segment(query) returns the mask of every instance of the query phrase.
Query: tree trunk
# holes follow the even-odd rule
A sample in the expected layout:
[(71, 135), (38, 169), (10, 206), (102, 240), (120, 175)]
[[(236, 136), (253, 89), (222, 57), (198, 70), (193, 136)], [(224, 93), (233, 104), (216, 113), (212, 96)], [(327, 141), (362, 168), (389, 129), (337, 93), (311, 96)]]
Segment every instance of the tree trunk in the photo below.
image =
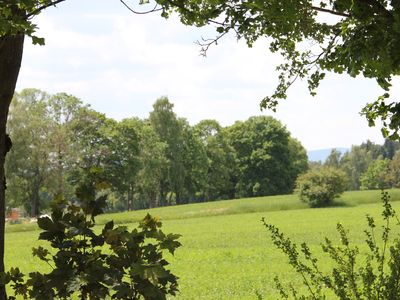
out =
[(130, 211), (132, 210), (133, 194), (133, 189), (132, 185), (129, 185), (128, 189), (127, 198), (127, 210)]
[(64, 181), (64, 168), (63, 164), (65, 160), (61, 149), (60, 145), (58, 145), (58, 154), (57, 167), (58, 171), (57, 178), (57, 188), (56, 195), (65, 195), (64, 190), (65, 192)]
[(167, 199), (167, 192), (166, 185), (164, 180), (160, 180), (160, 201), (159, 206), (166, 206)]
[[(4, 165), (5, 161), (5, 157), (11, 145), (11, 144), (6, 134), (6, 126), (9, 108), (12, 98), (14, 94), (17, 80), (21, 64), (23, 49), (24, 35), (17, 35), (15, 36), (6, 36), (0, 37), (0, 272), (4, 272), (4, 252), (5, 230), (5, 190), (6, 186)], [(0, 300), (6, 300), (6, 295), (5, 286), (0, 285)]]
[(149, 201), (149, 208), (153, 208), (157, 207), (157, 193), (153, 191), (151, 191), (147, 193)]
[(31, 199), (31, 213), (30, 215), (32, 218), (37, 217), (39, 216), (40, 210), (40, 183), (36, 182), (35, 182), (33, 187)]

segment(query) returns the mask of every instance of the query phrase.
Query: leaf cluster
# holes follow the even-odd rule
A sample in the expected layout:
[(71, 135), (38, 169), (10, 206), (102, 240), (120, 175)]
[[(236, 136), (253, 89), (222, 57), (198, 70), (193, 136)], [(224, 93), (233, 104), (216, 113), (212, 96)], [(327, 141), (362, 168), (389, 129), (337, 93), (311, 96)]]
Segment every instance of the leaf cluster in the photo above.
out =
[(397, 216), (389, 202), (390, 198), (387, 192), (382, 191), (383, 210), (382, 215), (383, 225), (379, 236), (376, 229), (377, 226), (373, 217), (367, 215), (367, 228), (365, 232), (368, 254), (361, 253), (357, 246), (352, 246), (348, 236), (348, 231), (339, 223), (337, 229), (340, 240), (339, 246), (326, 237), (321, 249), (330, 257), (334, 264), (329, 272), (322, 272), (319, 260), (311, 253), (310, 249), (306, 243), (302, 243), (300, 248), (289, 238), (284, 235), (277, 227), (262, 220), (270, 234), (273, 244), (286, 255), (290, 264), (299, 275), (307, 291), (305, 294), (300, 294), (292, 284), (287, 287), (282, 284), (278, 277), (275, 278), (276, 286), (282, 298), (287, 299), (330, 299), (333, 293), (339, 299), (366, 299), (371, 300), (378, 299), (387, 300), (400, 298), (400, 288), (399, 284), (400, 276), (400, 241), (398, 237), (391, 237), (392, 223), (395, 219), (397, 227), (399, 224)]
[(210, 46), (219, 42), (221, 38), (230, 32), (234, 33), (238, 39), (244, 39), (250, 47), (261, 38), (267, 38), (270, 51), (278, 53), (282, 56), (283, 62), (277, 66), (278, 76), (278, 85), (272, 94), (262, 99), (260, 106), (275, 111), (279, 101), (286, 98), (289, 87), (299, 78), (307, 81), (310, 94), (314, 96), (327, 71), (354, 77), (361, 75), (367, 78), (373, 78), (386, 93), (366, 106), (363, 112), (371, 125), (381, 118), (383, 122), (383, 134), (397, 139), (399, 125), (398, 102), (386, 103), (381, 100), (388, 97), (392, 79), (400, 73), (400, 56), (398, 50), (400, 43), (400, 6), (397, 1), (383, 0), (356, 1), (350, 0), (309, 1), (275, 0), (266, 1), (258, 0), (231, 0), (227, 1), (217, 0), (191, 1), (169, 0), (156, 0), (163, 11), (162, 16), (167, 17), (174, 11), (179, 13), (182, 23), (197, 26), (214, 25), (217, 33), (215, 38), (204, 39), (200, 42), (202, 54), (205, 55)]
[(26, 35), (32, 38), (32, 43), (35, 44), (44, 45), (44, 39), (35, 35), (35, 32), (38, 28), (36, 24), (32, 22), (32, 18), (48, 7), (54, 6), (66, 0), (0, 0), (0, 37), (19, 35)]
[[(85, 183), (80, 186), (76, 193), (78, 200), (72, 203), (66, 201), (60, 196), (53, 202), (51, 216), (45, 216), (38, 219), (38, 225), (42, 230), (38, 239), (49, 242), (52, 247), (51, 251), (42, 247), (33, 248), (33, 255), (50, 266), (51, 271), (47, 273), (31, 272), (26, 280), (18, 268), (13, 268), (9, 272), (1, 274), (0, 280), (5, 284), (10, 284), (16, 296), (21, 296), (25, 299), (69, 299), (74, 296), (83, 299), (104, 299), (110, 297), (114, 299), (166, 299), (166, 294), (175, 295), (178, 290), (177, 277), (167, 269), (169, 263), (162, 257), (165, 250), (172, 254), (181, 244), (176, 240), (181, 236), (176, 234), (164, 234), (160, 229), (162, 224), (158, 219), (148, 215), (142, 220), (137, 228), (130, 230), (124, 226), (115, 227), (113, 221), (108, 222), (98, 234), (94, 229), (96, 216), (102, 213), (107, 196), (100, 192), (108, 187), (106, 182), (98, 179), (100, 170), (90, 170)], [(17, 299), (13, 295), (8, 299)]]

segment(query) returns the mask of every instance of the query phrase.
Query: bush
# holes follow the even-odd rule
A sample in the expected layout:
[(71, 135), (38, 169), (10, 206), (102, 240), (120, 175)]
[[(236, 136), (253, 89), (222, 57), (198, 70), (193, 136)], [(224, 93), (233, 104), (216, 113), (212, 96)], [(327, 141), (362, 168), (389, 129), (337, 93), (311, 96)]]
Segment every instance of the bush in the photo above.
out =
[(296, 182), (296, 190), (299, 194), (300, 199), (310, 205), (310, 207), (322, 207), (330, 205), (334, 199), (340, 196), (344, 191), (346, 187), (347, 178), (345, 173), (342, 171), (337, 169), (324, 167), (326, 168), (322, 168), (313, 170), (299, 176)]
[(301, 295), (291, 284), (287, 287), (282, 284), (278, 277), (275, 277), (276, 286), (282, 298), (287, 299), (291, 298), (298, 299), (332, 299), (332, 292), (341, 300), (361, 299), (376, 300), (389, 300), (400, 299), (400, 242), (399, 237), (391, 238), (390, 233), (394, 230), (389, 226), (393, 220), (399, 226), (399, 219), (390, 204), (387, 192), (382, 192), (383, 208), (383, 223), (379, 241), (375, 221), (372, 217), (367, 215), (367, 230), (365, 230), (366, 238), (367, 253), (360, 253), (359, 248), (350, 244), (347, 230), (339, 223), (337, 227), (341, 244), (337, 246), (326, 237), (322, 249), (333, 261), (333, 266), (329, 272), (322, 272), (317, 260), (310, 251), (306, 243), (301, 244), (300, 249), (276, 227), (268, 223), (263, 219), (264, 224), (269, 231), (274, 245), (288, 257), (289, 263), (299, 275), (301, 281), (308, 291), (306, 295)]
[[(166, 299), (166, 294), (175, 295), (178, 289), (177, 278), (166, 268), (168, 263), (163, 257), (163, 251), (167, 250), (172, 254), (181, 245), (177, 240), (180, 235), (170, 234), (166, 235), (160, 230), (161, 222), (148, 214), (139, 225), (137, 229), (129, 230), (124, 226), (115, 227), (112, 221), (108, 222), (98, 235), (93, 229), (95, 225), (95, 217), (101, 214), (105, 205), (107, 196), (97, 190), (107, 188), (107, 184), (89, 176), (89, 180), (78, 189), (76, 194), (79, 201), (72, 203), (67, 203), (61, 196), (53, 203), (51, 217), (43, 217), (38, 220), (38, 226), (43, 230), (40, 234), (39, 239), (48, 241), (53, 249), (50, 251), (42, 247), (33, 248), (33, 254), (52, 268), (49, 273), (31, 272), (27, 281), (18, 268), (12, 268), (9, 272), (0, 274), (0, 281), (5, 284), (10, 284), (16, 296), (21, 296), (25, 299), (96, 299)], [(9, 300), (17, 298), (9, 296)]]

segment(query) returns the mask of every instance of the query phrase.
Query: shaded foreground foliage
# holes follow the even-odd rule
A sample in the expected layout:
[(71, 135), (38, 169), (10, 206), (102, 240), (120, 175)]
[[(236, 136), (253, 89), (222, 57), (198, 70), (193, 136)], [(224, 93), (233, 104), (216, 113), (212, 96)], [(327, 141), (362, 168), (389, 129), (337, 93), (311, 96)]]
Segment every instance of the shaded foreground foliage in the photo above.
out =
[[(94, 233), (95, 217), (103, 212), (107, 196), (100, 191), (108, 188), (108, 184), (100, 179), (98, 170), (92, 170), (87, 176), (85, 183), (77, 189), (76, 194), (79, 201), (70, 204), (60, 197), (53, 202), (51, 217), (46, 216), (39, 219), (38, 224), (43, 231), (39, 234), (39, 239), (50, 242), (53, 252), (40, 246), (33, 249), (33, 255), (45, 262), (52, 268), (49, 273), (31, 272), (27, 280), (18, 268), (12, 268), (8, 273), (0, 273), (0, 280), (2, 284), (10, 284), (16, 296), (21, 296), (25, 299), (69, 299), (74, 296), (80, 299), (103, 299), (109, 297), (113, 299), (166, 299), (167, 294), (175, 295), (178, 290), (177, 277), (170, 272), (166, 267), (168, 263), (163, 257), (163, 251), (167, 250), (172, 254), (181, 244), (176, 240), (181, 236), (174, 234), (165, 234), (160, 230), (161, 222), (148, 214), (140, 223), (139, 228), (128, 231), (127, 227), (123, 226), (114, 227), (113, 221), (106, 223), (100, 234)], [(16, 299), (13, 295), (7, 299)]]
[(291, 283), (287, 288), (282, 284), (278, 277), (275, 277), (276, 286), (282, 298), (307, 299), (330, 299), (332, 294), (336, 295), (339, 299), (380, 299), (391, 300), (400, 298), (400, 241), (398, 236), (391, 238), (392, 222), (396, 220), (396, 226), (400, 225), (397, 215), (389, 202), (390, 197), (387, 192), (382, 191), (383, 210), (382, 214), (383, 224), (378, 234), (374, 218), (366, 215), (368, 227), (365, 231), (366, 243), (368, 247), (368, 253), (364, 255), (357, 246), (352, 246), (348, 237), (348, 232), (341, 223), (337, 223), (337, 229), (340, 239), (340, 245), (336, 245), (327, 237), (322, 245), (323, 252), (327, 253), (335, 264), (328, 274), (323, 272), (317, 258), (311, 252), (309, 247), (306, 243), (302, 243), (299, 250), (297, 245), (287, 237), (275, 226), (262, 219), (263, 223), (269, 231), (274, 245), (288, 257), (289, 263), (298, 274), (308, 291), (306, 295), (300, 295)]

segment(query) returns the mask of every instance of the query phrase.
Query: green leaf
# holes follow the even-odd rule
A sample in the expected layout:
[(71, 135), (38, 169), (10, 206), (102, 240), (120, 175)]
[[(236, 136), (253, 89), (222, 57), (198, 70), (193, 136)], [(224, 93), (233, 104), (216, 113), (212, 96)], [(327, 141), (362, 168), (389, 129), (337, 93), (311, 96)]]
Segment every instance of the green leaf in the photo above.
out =
[(47, 262), (50, 260), (46, 257), (51, 253), (48, 250), (40, 246), (37, 248), (32, 248), (32, 254), (34, 257), (36, 256), (40, 259)]
[(49, 229), (53, 228), (54, 223), (53, 222), (50, 218), (46, 216), (47, 217), (40, 217), (37, 221), (38, 226), (42, 229), (45, 230), (51, 230)]
[(40, 38), (36, 36), (31, 36), (32, 40), (32, 43), (35, 45), (43, 45), (41, 46), (45, 45), (45, 40), (44, 38)]

